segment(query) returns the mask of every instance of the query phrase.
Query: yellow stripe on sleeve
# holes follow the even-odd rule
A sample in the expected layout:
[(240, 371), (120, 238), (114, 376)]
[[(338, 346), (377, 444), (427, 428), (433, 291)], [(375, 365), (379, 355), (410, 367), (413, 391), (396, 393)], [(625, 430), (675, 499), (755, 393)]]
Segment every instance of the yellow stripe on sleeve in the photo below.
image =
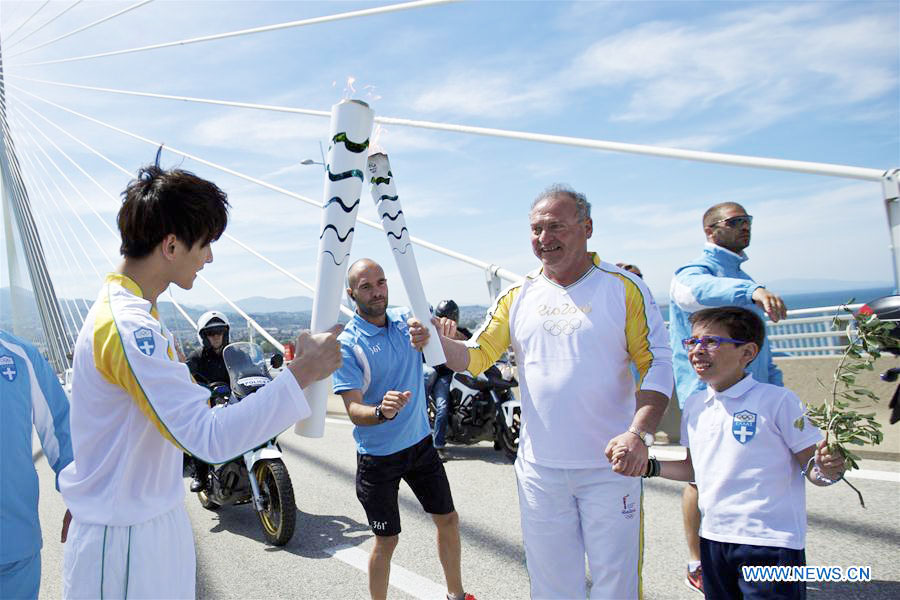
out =
[(520, 283), (509, 288), (497, 298), (482, 325), (473, 335), (468, 344), (469, 365), (467, 370), (474, 375), (478, 375), (493, 365), (510, 344), (510, 334), (509, 313), (513, 302), (522, 289), (522, 284)]
[(108, 381), (126, 391), (149, 421), (157, 428), (161, 435), (182, 451), (187, 452), (177, 441), (162, 422), (150, 404), (146, 395), (132, 369), (125, 352), (121, 335), (116, 323), (111, 304), (109, 279), (107, 282), (106, 293), (101, 298), (102, 304), (95, 317), (93, 340), (94, 364), (99, 373)]
[(625, 333), (628, 353), (637, 368), (640, 377), (639, 388), (653, 361), (654, 357), (650, 349), (650, 328), (647, 320), (645, 303), (643, 294), (638, 286), (627, 277), (619, 273), (611, 273), (623, 281), (625, 296), (626, 314)]

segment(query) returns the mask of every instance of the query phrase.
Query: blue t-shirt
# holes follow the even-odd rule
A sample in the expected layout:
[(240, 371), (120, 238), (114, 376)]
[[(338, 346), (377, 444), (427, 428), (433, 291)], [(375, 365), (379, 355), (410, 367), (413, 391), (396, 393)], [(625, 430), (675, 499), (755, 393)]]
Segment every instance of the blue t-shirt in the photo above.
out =
[(422, 361), (422, 355), (411, 346), (407, 322), (411, 314), (408, 308), (388, 308), (386, 314), (386, 327), (380, 327), (370, 323), (357, 314), (345, 327), (339, 338), (343, 360), (342, 367), (333, 374), (333, 389), (335, 393), (358, 389), (362, 391), (364, 405), (375, 406), (382, 401), (385, 393), (392, 390), (412, 392), (412, 397), (395, 418), (377, 425), (354, 427), (353, 434), (357, 444), (357, 453), (384, 456), (409, 448), (430, 434), (426, 411)]

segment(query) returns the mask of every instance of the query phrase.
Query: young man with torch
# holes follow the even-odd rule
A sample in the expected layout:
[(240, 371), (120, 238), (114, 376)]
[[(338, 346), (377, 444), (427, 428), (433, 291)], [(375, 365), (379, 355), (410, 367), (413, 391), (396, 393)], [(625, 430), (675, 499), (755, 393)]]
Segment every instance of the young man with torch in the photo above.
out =
[(298, 357), (269, 385), (235, 405), (214, 412), (208, 406), (209, 390), (193, 382), (186, 365), (177, 359), (174, 338), (160, 320), (156, 299), (172, 284), (190, 290), (199, 271), (212, 260), (211, 243), (220, 237), (226, 227), (228, 202), (225, 193), (214, 184), (186, 171), (161, 169), (158, 164), (145, 167), (127, 186), (117, 220), (124, 259), (115, 273), (109, 274), (78, 335), (73, 354), (73, 376), (70, 421), (74, 460), (58, 474), (59, 488), (72, 517), (63, 564), (63, 598), (119, 597), (194, 598), (196, 576), (194, 542), (184, 503), (182, 451), (208, 463), (222, 463), (263, 443), (310, 414), (302, 389), (327, 376), (341, 364), (336, 325), (330, 332), (311, 336), (304, 331), (297, 340)]
[[(619, 474), (637, 476), (647, 467), (648, 447), (673, 389), (671, 352), (660, 312), (642, 280), (587, 251), (587, 241), (593, 234), (590, 205), (585, 196), (565, 186), (552, 186), (537, 197), (530, 212), (532, 250), (543, 266), (500, 294), (481, 327), (467, 343), (450, 339), (452, 322), (441, 320), (441, 340), (450, 370), (478, 373), (489, 367), (512, 342), (519, 365), (522, 406), (522, 428), (516, 468), (523, 536), (533, 598), (583, 598), (587, 595), (584, 562), (586, 553), (593, 583), (590, 598), (636, 598), (641, 596), (642, 530), (642, 487)], [(611, 469), (611, 449), (620, 444), (627, 450)], [(410, 328), (413, 344), (425, 337), (422, 328)], [(629, 368), (633, 361), (641, 376), (637, 388)]]
[[(450, 600), (474, 600), (473, 596), (464, 592), (461, 577), (461, 548), (458, 519), (444, 467), (433, 445), (427, 418), (420, 351), (429, 340), (428, 330), (404, 308), (388, 308), (388, 286), (382, 268), (371, 259), (359, 259), (349, 267), (347, 293), (356, 304), (356, 313), (339, 337), (344, 364), (333, 375), (333, 391), (342, 396), (349, 418), (354, 424), (353, 436), (357, 443), (356, 491), (375, 536), (375, 545), (370, 555), (368, 572), (370, 596), (375, 600), (387, 598), (391, 559), (401, 531), (398, 501), (399, 480), (404, 479), (413, 490), (425, 511), (431, 514), (437, 528), (437, 545)], [(411, 345), (409, 330), (418, 329), (417, 343)]]

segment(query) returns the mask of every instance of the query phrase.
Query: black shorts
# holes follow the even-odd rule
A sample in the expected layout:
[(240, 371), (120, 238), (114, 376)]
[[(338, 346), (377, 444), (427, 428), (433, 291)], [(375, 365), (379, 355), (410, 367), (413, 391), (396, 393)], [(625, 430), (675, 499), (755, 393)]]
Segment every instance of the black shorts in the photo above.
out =
[(433, 445), (430, 433), (415, 445), (390, 455), (381, 456), (357, 454), (356, 491), (374, 534), (381, 536), (391, 536), (399, 534), (401, 530), (398, 500), (399, 483), (402, 477), (410, 487), (427, 513), (441, 515), (453, 512), (454, 507), (449, 484), (443, 464)]

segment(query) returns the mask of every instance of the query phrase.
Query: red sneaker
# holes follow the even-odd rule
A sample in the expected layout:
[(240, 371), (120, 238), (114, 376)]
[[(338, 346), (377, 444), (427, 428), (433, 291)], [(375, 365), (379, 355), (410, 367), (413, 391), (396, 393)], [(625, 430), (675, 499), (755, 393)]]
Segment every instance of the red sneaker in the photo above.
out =
[(702, 594), (704, 594), (702, 572), (702, 567), (698, 566), (694, 571), (687, 570), (686, 577), (684, 581), (685, 585), (691, 589)]

